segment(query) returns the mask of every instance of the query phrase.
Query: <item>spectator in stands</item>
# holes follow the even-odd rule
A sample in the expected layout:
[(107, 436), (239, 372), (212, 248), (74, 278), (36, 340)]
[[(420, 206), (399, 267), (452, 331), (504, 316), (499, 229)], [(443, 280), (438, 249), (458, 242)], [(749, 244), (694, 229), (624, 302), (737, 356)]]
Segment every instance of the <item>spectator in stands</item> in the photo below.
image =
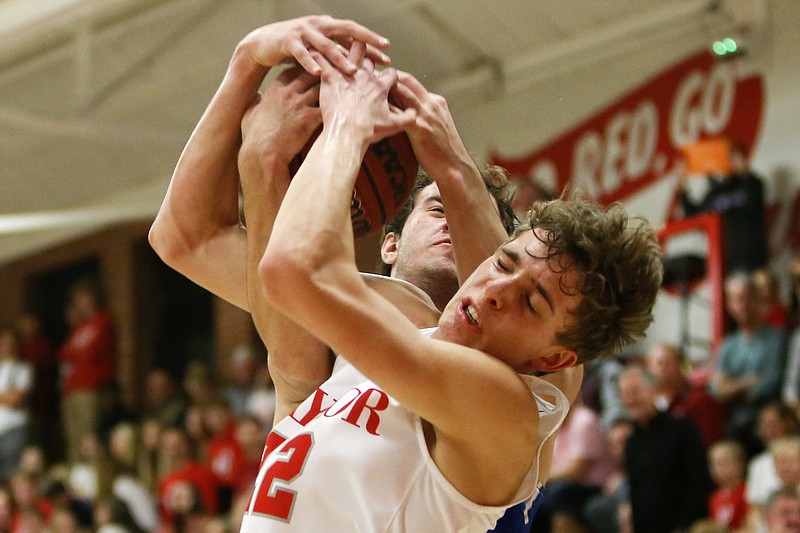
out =
[(779, 486), (771, 492), (770, 497), (764, 505), (754, 505), (750, 507), (747, 518), (748, 531), (764, 531), (768, 522), (769, 508), (772, 494), (783, 491), (789, 491), (797, 495), (800, 488), (800, 436), (788, 436), (779, 438), (770, 444), (769, 451), (773, 459), (779, 482)]
[(786, 349), (785, 334), (766, 323), (763, 308), (759, 303), (751, 275), (742, 272), (732, 274), (725, 282), (726, 309), (737, 325), (737, 330), (725, 336), (720, 349), (714, 373), (711, 380), (712, 393), (727, 409), (725, 428), (726, 436), (739, 440), (745, 447), (749, 458), (759, 451), (759, 444), (754, 432), (759, 409), (767, 403), (780, 397)]
[(682, 179), (681, 206), (685, 216), (691, 216), (701, 213), (714, 212), (721, 214), (726, 246), (726, 265), (728, 273), (738, 270), (750, 271), (763, 266), (767, 263), (769, 253), (767, 236), (763, 184), (762, 179), (750, 170), (748, 166), (746, 146), (736, 143), (730, 144), (729, 159), (732, 170), (728, 175), (708, 175), (708, 189), (699, 201), (694, 200), (685, 186), (689, 180)]
[(184, 371), (183, 388), (188, 398), (189, 404), (195, 406), (204, 407), (212, 401), (217, 396), (218, 392), (217, 385), (207, 364), (198, 360), (194, 360), (187, 363)]
[(60, 440), (58, 378), (58, 362), (57, 355), (51, 343), (42, 332), (39, 316), (31, 312), (23, 312), (16, 319), (16, 327), (19, 338), (19, 353), (21, 358), (31, 364), (33, 368), (34, 379), (28, 403), (31, 415), (30, 426), (32, 440), (46, 445), (49, 457), (57, 455), (54, 448)]
[(242, 452), (243, 461), (239, 476), (235, 481), (234, 490), (234, 500), (240, 495), (249, 496), (259, 471), (264, 445), (268, 431), (263, 426), (259, 420), (253, 416), (246, 416), (238, 419), (236, 431), (236, 439)]
[[(159, 525), (156, 499), (151, 491), (136, 477), (137, 455), (137, 437), (134, 424), (128, 423), (121, 423), (113, 428), (110, 434), (108, 460), (104, 463), (101, 474), (104, 495), (113, 495), (114, 499), (122, 503), (126, 508), (131, 520), (135, 523), (137, 528), (143, 531), (154, 531)], [(120, 514), (119, 519), (125, 518)]]
[(274, 419), (276, 407), (276, 398), (274, 384), (265, 360), (258, 367), (256, 371), (255, 382), (254, 388), (248, 402), (248, 412), (253, 416), (258, 419), (264, 429), (268, 431), (272, 427)]
[(724, 433), (723, 427), (725, 415), (721, 405), (707, 391), (704, 384), (690, 382), (682, 367), (682, 355), (676, 346), (665, 344), (655, 344), (648, 350), (646, 358), (647, 368), (654, 377), (656, 386), (656, 405), (660, 411), (669, 411), (675, 415), (691, 419), (700, 431), (704, 443), (707, 448), (722, 437)]
[(781, 483), (781, 486), (795, 490), (800, 489), (800, 436), (794, 435), (779, 438), (769, 446), (769, 450), (772, 455), (778, 477)]
[(33, 383), (33, 374), (31, 365), (19, 357), (17, 338), (15, 330), (9, 326), (2, 326), (0, 330), (0, 483), (6, 483), (18, 467), (22, 452), (27, 442), (29, 417), (26, 401)]
[(217, 486), (214, 475), (210, 468), (196, 460), (187, 434), (179, 428), (166, 428), (162, 435), (161, 442), (161, 453), (159, 461), (163, 466), (163, 474), (159, 482), (158, 496), (163, 525), (172, 525), (176, 517), (175, 508), (187, 513), (189, 509), (194, 509), (193, 504), (189, 506), (183, 505), (185, 501), (186, 484), (191, 485), (199, 495), (196, 503), (209, 513), (216, 514), (218, 510)]
[(10, 492), (6, 485), (0, 485), (0, 531), (5, 532), (12, 532), (13, 528), (14, 506), (12, 497)]
[[(10, 487), (14, 502), (14, 518), (12, 519), (16, 527), (21, 529), (12, 529), (12, 531), (29, 531), (20, 527), (20, 523), (37, 523), (36, 517), (40, 518), (38, 522), (42, 524), (48, 520), (53, 510), (52, 504), (44, 498), (37, 484), (37, 479), (29, 474), (21, 472), (17, 472), (12, 477), (10, 481)], [(28, 529), (31, 531), (39, 531), (36, 529)]]
[(237, 421), (225, 398), (217, 398), (204, 408), (204, 420), (210, 439), (208, 444), (206, 461), (213, 471), (218, 489), (218, 500), (220, 512), (225, 513), (230, 509), (235, 488), (238, 479), (241, 475), (244, 464), (244, 453), (236, 437)]
[(782, 391), (782, 398), (800, 417), (800, 321), (798, 321), (798, 298), (800, 295), (800, 256), (795, 256), (792, 261), (791, 272), (792, 296), (792, 314), (793, 318), (789, 321), (794, 325), (788, 345), (788, 349), (784, 380)]
[(102, 460), (102, 444), (95, 433), (85, 434), (82, 440), (79, 459), (70, 463), (69, 470), (68, 484), (72, 494), (81, 500), (90, 504), (100, 495), (98, 472), (99, 466)]
[(85, 435), (96, 432), (100, 415), (101, 395), (102, 387), (116, 380), (116, 341), (110, 315), (104, 308), (102, 297), (99, 287), (92, 281), (82, 280), (71, 287), (67, 313), (73, 325), (59, 352), (62, 381), (62, 426), (66, 440), (68, 460), (74, 461), (79, 458), (82, 439)]
[(774, 493), (767, 502), (765, 520), (767, 533), (800, 533), (800, 498), (795, 490), (787, 489), (783, 489)]
[(786, 305), (781, 300), (779, 288), (779, 281), (777, 275), (773, 271), (765, 267), (754, 270), (752, 274), (754, 284), (759, 298), (764, 308), (764, 313), (766, 316), (766, 322), (776, 328), (784, 331), (788, 329), (789, 311)]
[(645, 353), (640, 343), (624, 347), (615, 357), (596, 359), (586, 365), (586, 374), (581, 389), (581, 397), (586, 404), (594, 409), (599, 414), (603, 427), (607, 430), (617, 421), (626, 417), (620, 397), (618, 382), (619, 375), (628, 365), (643, 364)]
[(715, 522), (731, 530), (738, 530), (744, 523), (748, 507), (745, 497), (745, 481), (746, 459), (742, 445), (733, 439), (717, 441), (709, 450), (709, 458), (710, 472), (716, 488), (709, 498), (709, 517)]
[(800, 435), (800, 424), (793, 410), (780, 402), (774, 402), (765, 406), (759, 414), (758, 427), (758, 433), (765, 450), (751, 459), (748, 465), (746, 488), (746, 497), (748, 506), (765, 508), (770, 495), (782, 485), (778, 476), (773, 457), (769, 449), (774, 442), (786, 436)]
[(159, 466), (159, 458), (161, 447), (161, 439), (164, 427), (159, 419), (155, 418), (147, 418), (142, 421), (141, 426), (141, 448), (137, 455), (138, 457), (136, 470), (137, 478), (150, 492), (157, 493), (158, 484), (161, 474)]
[(633, 430), (633, 424), (628, 419), (617, 419), (606, 432), (606, 441), (609, 452), (614, 462), (614, 470), (607, 478), (601, 493), (590, 498), (584, 507), (584, 514), (591, 530), (597, 533), (619, 533), (619, 524), (618, 517), (620, 507), (629, 500), (629, 486), (625, 469), (624, 460), (625, 447), (628, 438)]
[(796, 253), (791, 259), (789, 269), (790, 295), (788, 313), (788, 328), (790, 331), (800, 326), (800, 254)]
[(157, 531), (157, 528), (151, 529), (142, 529), (132, 517), (127, 505), (114, 497), (107, 496), (99, 499), (94, 510), (94, 525), (96, 529), (96, 533), (148, 533)]
[[(73, 496), (64, 482), (57, 479), (51, 481), (46, 488), (45, 497), (53, 506), (54, 512), (60, 510), (67, 511), (68, 515), (71, 520), (64, 518), (59, 519), (51, 516), (51, 524), (54, 519), (57, 521), (67, 520), (69, 522), (74, 522), (76, 527), (78, 526), (86, 528), (91, 526), (93, 522), (92, 509), (93, 502), (88, 502)], [(62, 529), (55, 529), (61, 533)]]
[(207, 462), (208, 454), (208, 446), (210, 438), (205, 422), (204, 410), (206, 406), (194, 404), (190, 404), (187, 408), (184, 419), (183, 428), (191, 442), (194, 453), (196, 459), (202, 462)]
[(147, 374), (145, 380), (144, 417), (158, 419), (163, 426), (176, 426), (182, 424), (186, 408), (186, 400), (172, 377), (166, 370), (159, 368), (153, 368)]
[(229, 379), (223, 389), (223, 393), (229, 404), (231, 409), (236, 416), (243, 416), (251, 414), (248, 403), (255, 387), (255, 380), (259, 359), (254, 352), (252, 346), (245, 344), (241, 344), (234, 349), (230, 358)]
[(658, 410), (655, 405), (655, 386), (652, 376), (644, 369), (634, 366), (622, 372), (619, 378), (620, 395), (626, 412), (635, 427), (625, 445), (625, 463), (628, 474), (633, 528), (635, 532), (666, 533), (688, 528), (695, 521), (706, 516), (708, 498), (712, 489), (705, 449), (699, 431), (693, 422)]

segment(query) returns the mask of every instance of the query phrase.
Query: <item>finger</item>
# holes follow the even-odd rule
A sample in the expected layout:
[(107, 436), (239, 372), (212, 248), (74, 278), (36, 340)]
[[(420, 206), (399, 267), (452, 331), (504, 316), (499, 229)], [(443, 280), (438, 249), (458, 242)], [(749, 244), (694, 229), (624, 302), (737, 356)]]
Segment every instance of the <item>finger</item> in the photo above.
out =
[(428, 91), (420, 81), (415, 77), (411, 74), (407, 72), (403, 71), (398, 71), (398, 78), (402, 84), (406, 86), (415, 94), (417, 98), (421, 99)]
[(315, 60), (310, 52), (301, 42), (294, 41), (289, 44), (289, 52), (306, 71), (313, 75), (319, 75), (321, 72), (321, 67)]
[(420, 105), (420, 100), (412, 90), (398, 78), (398, 81), (391, 91), (390, 94), (396, 101), (399, 104), (404, 108), (412, 107), (418, 109)]
[(392, 68), (388, 68), (382, 71), (377, 72), (376, 76), (380, 85), (388, 91), (390, 91), (392, 87), (396, 85), (397, 81), (397, 73), (396, 69)]
[(302, 66), (298, 65), (293, 65), (282, 70), (280, 74), (275, 78), (275, 82), (281, 83), (285, 85), (289, 85), (297, 79), (302, 74), (303, 74), (311, 78), (316, 78), (308, 73)]
[(396, 128), (395, 132), (406, 130), (415, 124), (417, 116), (416, 111), (412, 109), (401, 110), (395, 106), (390, 105), (390, 109), (393, 123)]
[(298, 93), (305, 92), (308, 88), (319, 84), (320, 80), (318, 76), (314, 76), (299, 68), (300, 71), (290, 83), (291, 88)]
[(326, 35), (333, 37), (344, 38), (349, 38), (361, 41), (368, 45), (372, 45), (380, 49), (385, 49), (389, 47), (390, 43), (387, 38), (351, 20), (332, 18), (321, 23), (320, 27)]
[(386, 54), (379, 49), (373, 46), (368, 44), (366, 52), (366, 57), (370, 58), (374, 63), (382, 65), (387, 65), (391, 64), (391, 58)]
[(305, 105), (311, 107), (319, 107), (319, 97), (321, 84), (317, 83), (306, 90), (302, 94), (301, 102)]
[(328, 73), (337, 72), (338, 70), (335, 65), (332, 64), (324, 54), (316, 50), (311, 50), (310, 54), (315, 62), (319, 65), (321, 69), (321, 73)]
[(353, 41), (349, 51), (348, 58), (350, 62), (357, 66), (362, 66), (362, 60), (366, 66), (367, 61), (371, 67), (366, 68), (374, 68), (374, 63), (370, 60), (365, 60), (366, 46), (363, 42), (359, 41)]
[(312, 48), (317, 51), (331, 64), (343, 72), (349, 74), (353, 74), (357, 67), (346, 55), (340, 51), (340, 44), (319, 33), (315, 32), (307, 35), (307, 44)]

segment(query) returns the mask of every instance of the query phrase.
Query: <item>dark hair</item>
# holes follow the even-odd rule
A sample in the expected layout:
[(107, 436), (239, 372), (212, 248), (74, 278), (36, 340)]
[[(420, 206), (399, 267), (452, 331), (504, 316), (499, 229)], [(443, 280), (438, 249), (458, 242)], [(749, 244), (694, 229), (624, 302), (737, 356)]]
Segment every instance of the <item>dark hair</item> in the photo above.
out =
[(582, 278), (578, 287), (560, 287), (567, 294), (581, 294), (581, 301), (574, 313), (574, 325), (556, 335), (558, 342), (576, 351), (580, 363), (599, 357), (610, 356), (644, 335), (652, 320), (652, 312), (662, 281), (663, 271), (658, 242), (654, 231), (647, 221), (640, 217), (630, 218), (618, 203), (605, 208), (587, 200), (579, 191), (570, 198), (536, 202), (528, 215), (528, 224), (517, 229), (515, 236), (532, 228), (537, 229), (537, 237), (549, 247), (546, 258), (551, 269), (557, 272), (575, 268)]
[[(513, 189), (505, 171), (500, 167), (493, 165), (486, 165), (480, 172), (486, 187), (496, 202), (501, 221), (507, 234), (511, 235), (518, 224), (518, 220), (511, 204)], [(424, 171), (420, 169), (409, 199), (397, 215), (383, 227), (383, 237), (392, 232), (399, 237), (421, 191), (434, 182)], [(381, 262), (381, 273), (388, 276), (391, 271), (391, 265)]]

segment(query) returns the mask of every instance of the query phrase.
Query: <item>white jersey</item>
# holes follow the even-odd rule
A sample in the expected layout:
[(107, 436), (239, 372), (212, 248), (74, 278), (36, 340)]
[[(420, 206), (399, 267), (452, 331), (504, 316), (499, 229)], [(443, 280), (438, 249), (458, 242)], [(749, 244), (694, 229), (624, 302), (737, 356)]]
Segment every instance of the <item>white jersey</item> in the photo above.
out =
[[(508, 506), (498, 507), (479, 505), (462, 496), (442, 475), (429, 455), (420, 418), (407, 410), (339, 355), (331, 377), (291, 415), (278, 423), (270, 433), (254, 491), (243, 518), (241, 533), (293, 532), (327, 531), (331, 533), (426, 532), (485, 532), (493, 528)], [(557, 388), (542, 380), (528, 377), (527, 381), (540, 407), (539, 445), (559, 427), (569, 407), (568, 400)], [(516, 494), (514, 504), (525, 501), (530, 505), (537, 494), (538, 459)]]

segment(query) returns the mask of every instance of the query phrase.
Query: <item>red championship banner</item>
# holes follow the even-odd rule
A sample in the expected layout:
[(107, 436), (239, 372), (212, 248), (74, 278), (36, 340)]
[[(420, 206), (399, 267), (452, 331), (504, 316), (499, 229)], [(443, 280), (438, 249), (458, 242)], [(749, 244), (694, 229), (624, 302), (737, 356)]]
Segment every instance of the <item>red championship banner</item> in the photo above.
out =
[(514, 209), (522, 212), (529, 207), (535, 191), (545, 184), (555, 188), (557, 194), (567, 185), (582, 189), (599, 202), (605, 204), (623, 199), (648, 187), (664, 176), (685, 155), (682, 149), (700, 140), (724, 137), (743, 145), (750, 151), (753, 146), (761, 124), (764, 100), (762, 77), (755, 73), (740, 75), (735, 61), (719, 61), (709, 53), (703, 52), (688, 58), (651, 78), (590, 118), (539, 149), (518, 158), (507, 157), (496, 153), (490, 154), (490, 161), (506, 169), (518, 186)]

